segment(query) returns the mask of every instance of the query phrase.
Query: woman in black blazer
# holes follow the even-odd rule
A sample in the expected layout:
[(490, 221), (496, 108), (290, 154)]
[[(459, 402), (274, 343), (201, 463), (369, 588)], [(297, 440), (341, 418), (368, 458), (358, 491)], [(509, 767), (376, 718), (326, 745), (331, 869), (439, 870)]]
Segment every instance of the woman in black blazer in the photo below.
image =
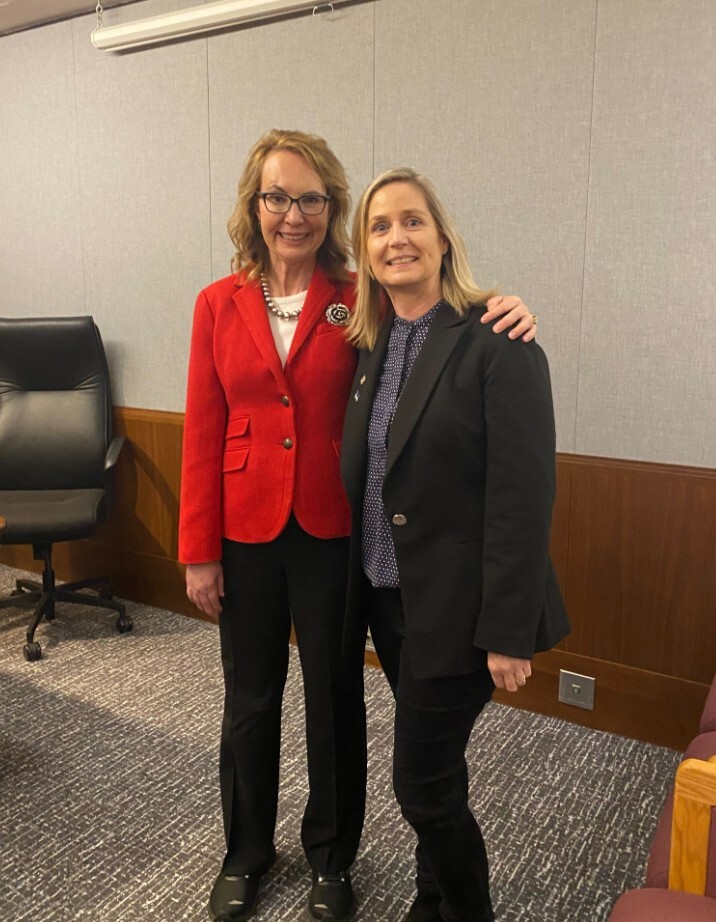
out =
[(342, 453), (342, 474), (352, 508), (353, 528), (346, 632), (357, 635), (365, 629), (365, 612), (381, 662), (396, 698), (393, 785), (404, 816), (417, 832), (417, 896), (405, 922), (484, 922), (495, 919), (489, 892), (487, 856), (480, 829), (469, 808), (465, 750), (474, 722), (496, 687), (514, 692), (529, 679), (533, 654), (554, 645), (570, 630), (548, 551), (555, 486), (553, 409), (547, 359), (537, 343), (513, 343), (495, 335), (480, 322), (489, 293), (481, 291), (472, 280), (462, 240), (430, 182), (409, 168), (382, 173), (365, 191), (356, 213), (353, 241), (358, 267), (358, 294), (349, 334), (361, 351), (346, 416)]

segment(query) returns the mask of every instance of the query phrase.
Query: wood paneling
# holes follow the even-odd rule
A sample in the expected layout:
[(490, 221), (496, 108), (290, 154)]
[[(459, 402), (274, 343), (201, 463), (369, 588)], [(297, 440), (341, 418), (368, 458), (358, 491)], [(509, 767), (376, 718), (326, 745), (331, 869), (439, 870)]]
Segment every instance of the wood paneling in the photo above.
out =
[[(572, 622), (572, 634), (555, 650), (535, 658), (533, 679), (516, 696), (498, 692), (497, 700), (594, 727), (681, 749), (697, 730), (698, 717), (716, 666), (716, 471), (560, 454), (557, 460), (557, 495), (553, 521), (552, 554)], [(183, 569), (176, 561), (183, 414), (118, 407), (115, 426), (128, 440), (118, 465), (115, 504), (111, 518), (92, 540), (58, 545), (53, 556), (59, 579), (74, 579), (100, 572), (109, 576), (119, 596), (199, 617), (184, 593)], [(596, 677), (596, 706), (590, 713), (557, 702), (558, 669), (563, 668)], [(29, 548), (0, 548), (0, 562), (28, 569), (39, 569)]]
[(702, 683), (710, 683), (716, 667), (716, 471), (571, 456), (560, 457), (560, 469), (571, 474), (567, 577), (563, 585), (573, 631), (564, 644), (565, 651)]
[(126, 435), (127, 440), (119, 461), (116, 494), (118, 499), (109, 522), (104, 525), (96, 539), (100, 543), (148, 554), (152, 557), (177, 558), (178, 521), (183, 425), (183, 414), (175, 413), (118, 408), (116, 412), (116, 426), (118, 434)]

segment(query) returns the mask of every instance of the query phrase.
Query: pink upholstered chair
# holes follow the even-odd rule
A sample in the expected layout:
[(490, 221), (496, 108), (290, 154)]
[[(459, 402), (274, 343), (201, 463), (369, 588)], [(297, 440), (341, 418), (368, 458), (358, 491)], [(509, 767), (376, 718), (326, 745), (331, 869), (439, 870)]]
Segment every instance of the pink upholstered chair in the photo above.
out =
[(705, 704), (700, 721), (700, 725), (699, 732), (702, 734), (707, 733), (712, 731), (716, 731), (716, 677), (715, 677)]
[[(674, 813), (674, 788), (669, 794), (657, 825), (650, 852), (645, 881), (647, 887), (665, 888), (669, 886), (670, 865), (672, 848)], [(710, 839), (706, 857), (706, 870), (705, 883), (703, 893), (716, 900), (716, 819), (714, 805), (716, 801), (716, 788), (713, 793), (714, 798), (711, 808)], [(677, 780), (686, 760), (693, 759), (708, 762), (716, 753), (716, 731), (702, 733), (693, 739), (687, 748), (677, 774)], [(713, 772), (716, 774), (716, 764)]]
[(715, 676), (699, 724), (700, 734), (691, 741), (677, 770), (675, 783), (664, 805), (651, 846), (644, 889), (628, 891), (619, 898), (609, 918), (609, 922), (716, 922), (716, 678)]
[(621, 896), (614, 907), (608, 922), (716, 922), (716, 901), (704, 896), (700, 896), (672, 890), (655, 888), (628, 891)]

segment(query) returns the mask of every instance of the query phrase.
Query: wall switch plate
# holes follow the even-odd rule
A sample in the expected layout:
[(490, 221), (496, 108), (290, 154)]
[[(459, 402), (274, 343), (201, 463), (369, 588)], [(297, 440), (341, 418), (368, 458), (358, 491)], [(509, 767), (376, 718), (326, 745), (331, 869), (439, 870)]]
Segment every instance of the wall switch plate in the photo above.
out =
[(561, 669), (560, 672), (558, 701), (588, 710), (594, 710), (595, 690), (595, 678), (571, 672)]

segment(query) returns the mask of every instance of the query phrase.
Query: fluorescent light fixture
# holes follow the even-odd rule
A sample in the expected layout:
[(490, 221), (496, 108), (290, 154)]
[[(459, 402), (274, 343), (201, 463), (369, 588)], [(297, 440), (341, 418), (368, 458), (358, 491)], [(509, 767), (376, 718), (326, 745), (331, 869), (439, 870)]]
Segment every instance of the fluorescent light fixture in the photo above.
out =
[(219, 0), (210, 3), (181, 10), (174, 13), (154, 16), (132, 22), (110, 26), (100, 26), (92, 34), (92, 42), (96, 48), (106, 51), (119, 51), (195, 35), (252, 21), (260, 20), (311, 9), (325, 9), (330, 7), (327, 3), (306, 2), (306, 0)]

